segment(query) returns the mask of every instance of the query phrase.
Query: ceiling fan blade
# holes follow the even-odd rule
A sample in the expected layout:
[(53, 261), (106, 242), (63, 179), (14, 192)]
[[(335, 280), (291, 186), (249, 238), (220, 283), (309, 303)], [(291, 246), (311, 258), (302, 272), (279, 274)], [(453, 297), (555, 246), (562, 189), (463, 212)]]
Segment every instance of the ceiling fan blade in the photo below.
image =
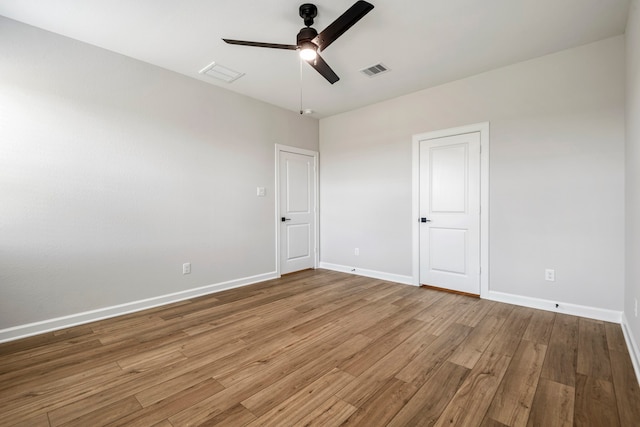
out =
[(250, 41), (246, 41), (227, 39), (221, 39), (225, 42), (229, 44), (258, 47), (271, 48), (291, 50), (296, 50), (299, 48), (295, 45), (290, 45), (270, 43), (254, 42)]
[(332, 23), (327, 27), (312, 40), (319, 48), (319, 50), (324, 50), (345, 32), (375, 7), (373, 5), (365, 1), (358, 1)]
[(331, 68), (323, 59), (320, 55), (317, 55), (315, 59), (316, 60), (312, 60), (306, 61), (327, 80), (332, 84), (333, 84), (339, 80), (339, 78), (335, 72)]

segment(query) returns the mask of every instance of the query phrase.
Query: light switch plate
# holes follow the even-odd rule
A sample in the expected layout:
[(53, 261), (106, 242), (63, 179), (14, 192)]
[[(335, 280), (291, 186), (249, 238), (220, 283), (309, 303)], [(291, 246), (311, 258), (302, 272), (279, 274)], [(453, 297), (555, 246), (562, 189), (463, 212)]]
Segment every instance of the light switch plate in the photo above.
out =
[(260, 197), (265, 197), (266, 195), (266, 188), (264, 187), (257, 187), (257, 196)]

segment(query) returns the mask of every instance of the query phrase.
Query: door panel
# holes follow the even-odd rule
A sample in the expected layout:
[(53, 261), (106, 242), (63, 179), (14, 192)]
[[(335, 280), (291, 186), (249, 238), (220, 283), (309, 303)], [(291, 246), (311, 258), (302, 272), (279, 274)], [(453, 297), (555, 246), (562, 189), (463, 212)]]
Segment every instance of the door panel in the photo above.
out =
[(289, 224), (286, 226), (287, 234), (287, 240), (286, 244), (287, 250), (287, 260), (293, 260), (311, 256), (310, 255), (310, 228), (308, 224)]
[(429, 182), (431, 193), (431, 212), (444, 213), (464, 213), (466, 210), (466, 204), (468, 196), (467, 191), (467, 176), (466, 172), (467, 164), (467, 144), (447, 146), (432, 148), (430, 154), (430, 163), (431, 179)]
[(480, 294), (480, 136), (478, 132), (468, 134), (458, 135), (420, 141), (420, 169), (419, 176), (420, 194), (420, 215), (426, 222), (420, 222), (420, 283), (467, 293)]
[(287, 181), (286, 182), (286, 191), (287, 213), (310, 213), (310, 190), (309, 185), (311, 181), (309, 176), (312, 172), (312, 167), (307, 160), (308, 155), (301, 159), (294, 159), (288, 156), (285, 159)]
[(466, 261), (467, 247), (466, 240), (467, 234), (466, 230), (429, 227), (430, 265), (431, 270), (454, 274), (459, 274), (466, 275)]
[(280, 217), (286, 219), (280, 222), (280, 270), (281, 274), (315, 267), (315, 160), (313, 156), (295, 153), (279, 151), (279, 171)]

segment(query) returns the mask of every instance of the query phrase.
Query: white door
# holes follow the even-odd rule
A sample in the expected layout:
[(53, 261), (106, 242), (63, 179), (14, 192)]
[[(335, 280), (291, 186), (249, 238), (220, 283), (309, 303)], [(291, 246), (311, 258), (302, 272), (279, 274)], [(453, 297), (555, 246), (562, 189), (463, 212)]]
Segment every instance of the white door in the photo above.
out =
[(280, 151), (279, 155), (280, 233), (280, 272), (283, 274), (315, 267), (316, 240), (315, 231), (315, 205), (316, 201), (315, 188), (315, 158), (312, 156), (284, 151)]
[(480, 131), (465, 134), (432, 139), (420, 140), (419, 145), (420, 164), (419, 169), (420, 241), (420, 283), (461, 292), (480, 295)]

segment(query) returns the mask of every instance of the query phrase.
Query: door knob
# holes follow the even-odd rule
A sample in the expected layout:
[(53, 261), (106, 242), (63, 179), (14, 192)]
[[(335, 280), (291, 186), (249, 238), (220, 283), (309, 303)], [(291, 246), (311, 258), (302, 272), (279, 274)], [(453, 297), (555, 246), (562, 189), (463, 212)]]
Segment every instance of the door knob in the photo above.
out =
[(289, 221), (292, 219), (290, 218), (281, 217), (281, 222)]
[(421, 217), (420, 220), (420, 222), (424, 223), (431, 222), (431, 220), (430, 220), (425, 217)]

